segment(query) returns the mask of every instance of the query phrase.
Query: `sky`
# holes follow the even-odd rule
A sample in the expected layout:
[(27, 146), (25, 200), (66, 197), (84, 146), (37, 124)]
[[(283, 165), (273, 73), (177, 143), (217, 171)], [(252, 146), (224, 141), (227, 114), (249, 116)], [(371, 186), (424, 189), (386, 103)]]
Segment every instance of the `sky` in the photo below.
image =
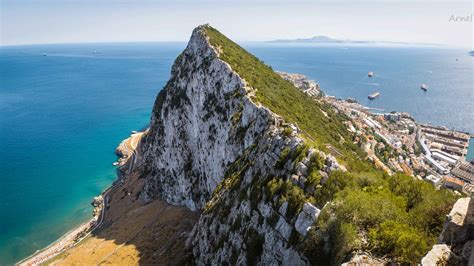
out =
[(110, 42), (187, 41), (193, 28), (200, 24), (209, 23), (234, 40), (242, 42), (251, 41), (264, 41), (278, 39), (305, 38), (321, 35), (344, 39), (372, 41), (396, 41), (418, 43), (430, 43), (468, 47), (472, 48), (474, 42), (473, 35), (473, 4), (471, 0), (453, 0), (449, 1), (425, 0), (291, 0), (243, 0), (237, 1), (223, 0), (51, 0), (0, 0), (0, 45), (57, 43)]

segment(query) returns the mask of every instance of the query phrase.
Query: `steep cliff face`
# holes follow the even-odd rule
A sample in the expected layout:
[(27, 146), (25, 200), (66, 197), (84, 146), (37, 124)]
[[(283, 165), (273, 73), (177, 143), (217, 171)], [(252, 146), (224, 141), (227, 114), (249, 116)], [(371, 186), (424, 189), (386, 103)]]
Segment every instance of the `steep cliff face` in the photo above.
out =
[(193, 210), (201, 209), (209, 199), (217, 185), (223, 180), (225, 170), (244, 150), (255, 142), (255, 138), (263, 133), (268, 127), (271, 115), (267, 109), (257, 106), (250, 101), (245, 83), (228, 65), (217, 57), (218, 51), (209, 44), (201, 26), (195, 29), (187, 47), (176, 60), (173, 66), (170, 80), (157, 97), (153, 111), (149, 132), (142, 145), (144, 152), (144, 164), (151, 173), (151, 177), (147, 181), (142, 197), (147, 201), (159, 197), (173, 204), (183, 205)]
[(206, 25), (195, 29), (187, 47), (174, 63), (170, 80), (158, 96), (154, 107), (149, 131), (141, 142), (142, 162), (147, 179), (141, 196), (146, 202), (160, 197), (173, 204), (183, 205), (193, 210), (204, 211), (188, 240), (195, 261), (207, 264), (227, 262), (253, 263), (258, 261), (264, 263), (307, 264), (308, 260), (291, 245), (292, 238), (297, 240), (297, 235), (305, 235), (319, 214), (319, 209), (305, 199), (303, 189), (314, 189), (306, 181), (310, 172), (314, 170), (325, 176), (332, 171), (344, 168), (338, 165), (334, 157), (306, 146), (301, 138), (297, 137), (298, 128), (288, 123), (265, 107), (252, 101), (253, 90), (228, 64), (219, 58), (219, 48), (211, 45), (205, 33)]
[(357, 260), (366, 261), (365, 251), (370, 251), (376, 257), (391, 256), (387, 261), (406, 263), (418, 262), (432, 244), (433, 234), (438, 234), (442, 225), (438, 218), (450, 203), (452, 195), (437, 192), (426, 184), (407, 176), (397, 175), (390, 177), (377, 170), (365, 160), (366, 154), (355, 145), (346, 125), (348, 118), (322, 98), (308, 92), (316, 89), (290, 82), (274, 72), (271, 68), (211, 27), (204, 25), (195, 29), (186, 48), (173, 64), (170, 80), (157, 97), (152, 114), (151, 123), (139, 146), (139, 161), (134, 165), (145, 184), (139, 196), (145, 203), (161, 197), (169, 203), (202, 212), (186, 241), (192, 261), (199, 264), (282, 264), (286, 265), (323, 264), (340, 264), (354, 255)]
[(304, 195), (304, 190), (314, 189), (307, 180), (309, 172), (318, 171), (325, 174), (342, 169), (332, 157), (314, 149), (306, 147), (302, 139), (296, 137), (297, 130), (292, 130), (289, 136), (283, 136), (284, 129), (278, 126), (273, 126), (258, 139), (255, 145), (249, 147), (241, 157), (227, 169), (224, 181), (215, 191), (213, 196), (204, 209), (198, 223), (194, 228), (189, 240), (195, 260), (200, 263), (213, 265), (228, 261), (232, 264), (254, 264), (258, 262), (262, 264), (304, 265), (309, 263), (308, 259), (296, 247), (297, 242), (309, 231), (321, 211), (308, 201)]

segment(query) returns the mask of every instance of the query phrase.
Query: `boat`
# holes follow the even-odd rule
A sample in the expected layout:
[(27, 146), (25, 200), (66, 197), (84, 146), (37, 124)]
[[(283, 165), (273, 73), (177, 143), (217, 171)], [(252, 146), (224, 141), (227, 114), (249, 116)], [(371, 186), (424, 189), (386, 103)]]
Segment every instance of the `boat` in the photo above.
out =
[(421, 84), (421, 87), (420, 88), (425, 91), (427, 91), (428, 88), (426, 84)]
[(43, 53), (42, 56), (47, 56), (47, 54), (45, 53)]
[(374, 73), (372, 72), (368, 72), (368, 77), (373, 77), (374, 75)]
[(132, 133), (130, 134), (137, 134), (139, 132), (135, 130), (134, 130), (130, 132)]
[(368, 96), (369, 99), (374, 99), (378, 97), (379, 97), (380, 93), (378, 92), (374, 92), (376, 93), (373, 93), (369, 95)]
[(119, 162), (113, 162), (113, 166), (115, 166), (119, 165)]

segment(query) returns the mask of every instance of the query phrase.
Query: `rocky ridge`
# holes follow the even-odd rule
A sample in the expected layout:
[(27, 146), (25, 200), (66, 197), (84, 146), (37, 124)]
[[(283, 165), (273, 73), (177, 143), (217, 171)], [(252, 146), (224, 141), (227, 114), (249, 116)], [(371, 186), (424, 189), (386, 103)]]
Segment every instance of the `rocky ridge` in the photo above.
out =
[[(403, 191), (433, 191), (409, 177), (397, 176), (388, 179), (364, 160), (366, 154), (351, 141), (351, 136), (344, 123), (347, 119), (319, 96), (319, 89), (295, 75), (278, 75), (269, 67), (209, 26), (205, 25), (195, 29), (186, 48), (176, 60), (172, 68), (170, 79), (155, 101), (149, 130), (144, 133), (139, 146), (138, 160), (128, 170), (140, 173), (144, 186), (138, 196), (144, 203), (160, 199), (201, 212), (199, 219), (186, 241), (190, 260), (198, 264), (272, 264), (301, 265), (313, 263), (339, 264), (353, 257), (349, 263), (368, 260), (379, 263), (385, 261), (375, 258), (390, 252), (397, 253), (386, 261), (417, 262), (427, 249), (426, 241), (418, 241), (424, 234), (424, 228), (412, 229), (410, 220), (398, 218), (410, 216), (409, 209), (425, 204), (423, 196), (412, 197)], [(394, 227), (400, 231), (407, 232), (411, 242), (425, 244), (414, 253), (405, 249), (407, 240), (397, 251), (380, 241), (390, 236), (384, 232)], [(443, 206), (418, 210), (424, 218), (449, 205), (449, 199), (441, 200), (442, 195), (431, 194), (426, 200), (437, 199)], [(442, 222), (433, 218), (434, 232), (439, 233)], [(374, 257), (366, 251), (371, 249), (378, 253)]]
[(143, 152), (141, 165), (147, 179), (141, 197), (146, 202), (160, 197), (172, 204), (185, 206), (192, 210), (204, 211), (188, 240), (194, 261), (206, 264), (212, 264), (225, 262), (252, 263), (257, 261), (261, 263), (308, 264), (307, 259), (291, 245), (291, 238), (298, 234), (305, 235), (321, 211), (303, 198), (296, 202), (286, 195), (271, 197), (271, 192), (264, 196), (260, 188), (271, 181), (295, 191), (315, 188), (306, 185), (309, 172), (315, 167), (320, 174), (327, 177), (331, 171), (343, 169), (333, 156), (314, 149), (309, 149), (298, 135), (299, 129), (294, 125), (285, 123), (280, 116), (252, 100), (253, 89), (225, 62), (219, 59), (219, 49), (210, 44), (204, 32), (206, 25), (195, 29), (185, 50), (176, 60), (172, 68), (171, 78), (156, 100), (149, 129), (140, 146)]

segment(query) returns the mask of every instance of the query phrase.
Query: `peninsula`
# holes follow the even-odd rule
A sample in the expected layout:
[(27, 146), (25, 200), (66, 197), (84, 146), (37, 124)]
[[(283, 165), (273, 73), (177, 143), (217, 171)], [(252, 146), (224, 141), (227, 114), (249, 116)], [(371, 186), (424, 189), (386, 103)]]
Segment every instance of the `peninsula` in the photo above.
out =
[[(341, 100), (324, 94), (317, 83), (297, 74), (278, 73), (209, 25), (201, 25), (194, 30), (187, 46), (174, 62), (169, 81), (156, 97), (148, 130), (134, 134), (119, 146), (120, 178), (94, 202), (96, 217), (86, 236), (56, 252), (46, 250), (26, 260), (20, 264), (100, 264), (234, 264), (333, 265), (363, 263), (374, 265), (393, 263), (430, 265), (434, 262), (464, 263), (473, 262), (472, 248), (465, 252), (471, 244), (473, 203), (470, 197), (460, 197), (471, 188), (463, 186), (456, 192), (445, 188), (445, 180), (435, 185), (425, 181), (430, 175), (437, 176), (441, 174), (428, 157), (443, 166), (433, 151), (452, 159), (453, 146), (460, 152), (455, 163), (445, 169), (454, 173), (459, 163), (471, 165), (463, 160), (465, 146), (463, 133), (416, 123), (409, 115), (396, 113), (373, 114), (353, 100)], [(421, 168), (415, 168), (415, 159)]]

